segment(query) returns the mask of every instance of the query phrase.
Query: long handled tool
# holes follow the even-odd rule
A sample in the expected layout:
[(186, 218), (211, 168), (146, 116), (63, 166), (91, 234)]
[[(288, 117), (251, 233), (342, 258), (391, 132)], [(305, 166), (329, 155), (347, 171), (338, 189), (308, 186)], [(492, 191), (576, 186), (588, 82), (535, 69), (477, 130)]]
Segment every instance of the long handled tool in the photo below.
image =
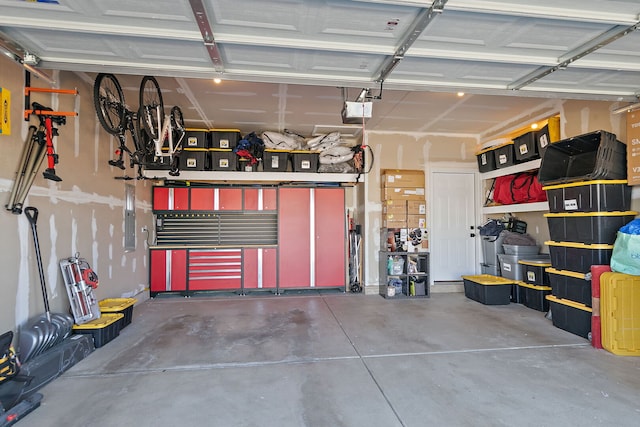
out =
[(51, 317), (48, 298), (44, 273), (41, 256), (37, 231), (37, 225), (38, 211), (35, 207), (29, 206), (24, 209), (24, 212), (28, 219), (31, 226), (35, 250), (40, 280), (41, 288), (43, 296), (45, 312), (47, 320), (51, 323)]

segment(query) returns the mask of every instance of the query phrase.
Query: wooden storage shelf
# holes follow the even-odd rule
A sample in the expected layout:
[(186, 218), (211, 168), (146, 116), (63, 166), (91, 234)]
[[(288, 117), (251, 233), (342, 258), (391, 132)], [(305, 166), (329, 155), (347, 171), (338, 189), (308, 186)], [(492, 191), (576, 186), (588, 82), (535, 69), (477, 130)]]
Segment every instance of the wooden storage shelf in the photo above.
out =
[[(482, 207), (481, 213), (485, 215), (507, 213), (528, 212), (539, 212), (548, 211), (549, 206), (547, 202), (536, 202), (532, 203), (488, 206)], [(479, 174), (483, 181), (487, 181), (496, 178), (500, 176), (509, 175), (522, 172), (539, 169), (541, 163), (541, 159), (536, 159), (530, 161), (499, 169)]]

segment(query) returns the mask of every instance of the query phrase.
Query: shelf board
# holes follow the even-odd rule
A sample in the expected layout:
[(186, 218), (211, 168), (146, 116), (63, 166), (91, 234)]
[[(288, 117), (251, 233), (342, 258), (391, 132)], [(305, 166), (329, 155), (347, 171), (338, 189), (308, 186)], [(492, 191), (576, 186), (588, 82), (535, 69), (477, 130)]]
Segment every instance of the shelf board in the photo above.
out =
[(491, 206), (482, 208), (482, 213), (485, 214), (514, 213), (517, 212), (531, 212), (548, 211), (549, 207), (548, 202), (533, 202), (535, 203), (530, 203), (507, 205)]
[(321, 183), (348, 183), (355, 184), (360, 182), (364, 182), (364, 174), (361, 174), (358, 180), (358, 174), (348, 173), (311, 173), (289, 172), (249, 172), (235, 171), (231, 172), (223, 171), (181, 171), (179, 176), (170, 176), (167, 170), (146, 170), (142, 172), (146, 178), (155, 179), (162, 179), (178, 181), (197, 181), (220, 182), (276, 182), (281, 183), (298, 182)]
[(541, 159), (534, 160), (518, 164), (504, 168), (497, 169), (489, 172), (481, 173), (480, 175), (481, 179), (491, 179), (500, 176), (508, 175), (525, 171), (537, 169), (541, 166)]

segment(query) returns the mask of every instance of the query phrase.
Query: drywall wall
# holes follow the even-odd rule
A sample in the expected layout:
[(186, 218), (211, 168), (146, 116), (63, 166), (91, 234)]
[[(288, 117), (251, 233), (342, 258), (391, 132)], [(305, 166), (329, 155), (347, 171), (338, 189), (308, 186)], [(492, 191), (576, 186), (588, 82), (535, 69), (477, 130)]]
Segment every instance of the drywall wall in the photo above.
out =
[[(139, 293), (148, 286), (148, 257), (145, 245), (146, 234), (140, 231), (144, 225), (150, 230), (153, 224), (150, 203), (151, 183), (144, 180), (122, 181), (113, 178), (124, 173), (120, 170), (109, 166), (107, 162), (116, 148), (116, 140), (105, 132), (97, 121), (92, 100), (92, 80), (88, 76), (65, 72), (50, 72), (60, 89), (78, 89), (78, 96), (41, 93), (31, 94), (32, 100), (59, 111), (77, 111), (78, 117), (68, 117), (66, 124), (59, 126), (59, 134), (55, 142), (59, 161), (55, 169), (62, 182), (54, 182), (43, 178), (42, 172), (46, 166), (46, 159), (36, 176), (24, 205), (36, 207), (39, 212), (36, 224), (47, 291), (51, 312), (69, 312), (69, 303), (59, 266), (59, 260), (78, 254), (88, 261), (99, 277), (99, 284), (95, 294), (100, 299), (136, 294), (138, 299), (148, 298), (148, 292)], [(0, 289), (0, 331), (13, 330), (45, 312), (31, 229), (28, 219), (24, 214), (16, 215), (3, 208), (0, 212), (0, 227), (3, 236), (0, 245), (0, 270), (3, 274)], [(24, 73), (22, 67), (0, 56), (0, 86), (11, 91), (11, 133), (0, 135), (0, 197), (3, 207), (7, 204), (14, 182), (29, 125), (38, 125), (37, 119), (23, 120)], [(135, 186), (136, 210), (136, 250), (128, 252), (124, 251), (124, 207), (125, 185)], [(32, 76), (31, 86), (47, 88), (52, 86)]]
[[(370, 294), (377, 294), (379, 290), (379, 279), (378, 265), (380, 245), (380, 230), (382, 226), (381, 179), (381, 169), (400, 169), (425, 170), (425, 189), (428, 189), (428, 172), (430, 165), (446, 163), (476, 163), (475, 153), (478, 142), (476, 138), (467, 136), (449, 137), (424, 134), (379, 132), (367, 132), (366, 144), (370, 146), (374, 156), (373, 168), (366, 177), (364, 193), (366, 198), (365, 213), (366, 234), (364, 240), (365, 251), (364, 273), (365, 293)], [(427, 212), (429, 212), (429, 197), (427, 193)]]
[[(462, 169), (469, 162), (475, 162), (475, 152), (480, 148), (475, 138), (463, 137), (448, 138), (417, 134), (380, 132), (367, 132), (366, 142), (372, 148), (375, 158), (373, 169), (367, 177), (365, 185), (366, 235), (364, 240), (365, 252), (365, 291), (370, 294), (379, 293), (378, 253), (380, 249), (381, 207), (380, 191), (381, 185), (379, 172), (383, 169), (425, 169), (426, 181), (429, 180), (429, 169), (440, 162), (458, 163)], [(614, 115), (610, 112), (619, 107), (619, 103), (592, 101), (571, 100), (567, 101), (549, 101), (549, 114), (555, 114), (559, 111), (561, 118), (561, 139), (598, 130), (605, 130), (616, 134), (619, 140), (626, 142), (625, 115)], [(542, 244), (549, 239), (548, 226), (542, 212), (524, 212), (515, 215), (528, 223), (528, 231), (541, 245), (541, 251), (548, 254), (548, 248)], [(633, 192), (631, 210), (640, 211), (640, 187), (636, 187)], [(511, 123), (511, 127), (526, 126), (526, 118), (520, 123)], [(427, 190), (426, 198), (428, 207), (430, 202), (430, 195)], [(427, 181), (424, 187), (429, 189)], [(539, 113), (534, 116), (539, 118)]]

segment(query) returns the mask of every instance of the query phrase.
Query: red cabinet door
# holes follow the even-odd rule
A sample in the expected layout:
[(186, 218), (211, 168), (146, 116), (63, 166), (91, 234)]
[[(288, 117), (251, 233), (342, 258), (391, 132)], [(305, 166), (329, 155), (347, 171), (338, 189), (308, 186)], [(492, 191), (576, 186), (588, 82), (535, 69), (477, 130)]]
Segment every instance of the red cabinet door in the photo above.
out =
[(153, 201), (152, 199), (153, 210), (169, 210), (169, 188), (165, 187), (159, 187), (155, 186), (157, 187), (153, 187)]
[(278, 217), (278, 245), (279, 249), (278, 258), (279, 288), (311, 287), (311, 238), (310, 234), (311, 220), (311, 192), (309, 188), (280, 188), (278, 195), (279, 202)]
[(191, 210), (206, 210), (210, 211), (214, 209), (214, 188), (191, 188), (190, 195), (191, 206)]
[(173, 210), (189, 210), (189, 188), (171, 188), (169, 193), (173, 192)]
[(243, 189), (239, 188), (216, 188), (218, 198), (217, 203), (216, 209), (223, 210), (242, 210), (243, 204)]
[(328, 287), (345, 286), (346, 278), (346, 224), (345, 197), (343, 188), (315, 188), (314, 193), (314, 216), (315, 222), (314, 226), (315, 244), (315, 287)]
[(185, 291), (187, 278), (186, 270), (187, 258), (186, 250), (176, 250), (152, 249), (150, 252), (150, 289), (151, 293), (178, 291)]
[(153, 187), (153, 210), (189, 210), (189, 188), (158, 187)]
[(243, 263), (242, 267), (243, 289), (275, 289), (277, 284), (277, 248), (245, 248), (243, 251)]

